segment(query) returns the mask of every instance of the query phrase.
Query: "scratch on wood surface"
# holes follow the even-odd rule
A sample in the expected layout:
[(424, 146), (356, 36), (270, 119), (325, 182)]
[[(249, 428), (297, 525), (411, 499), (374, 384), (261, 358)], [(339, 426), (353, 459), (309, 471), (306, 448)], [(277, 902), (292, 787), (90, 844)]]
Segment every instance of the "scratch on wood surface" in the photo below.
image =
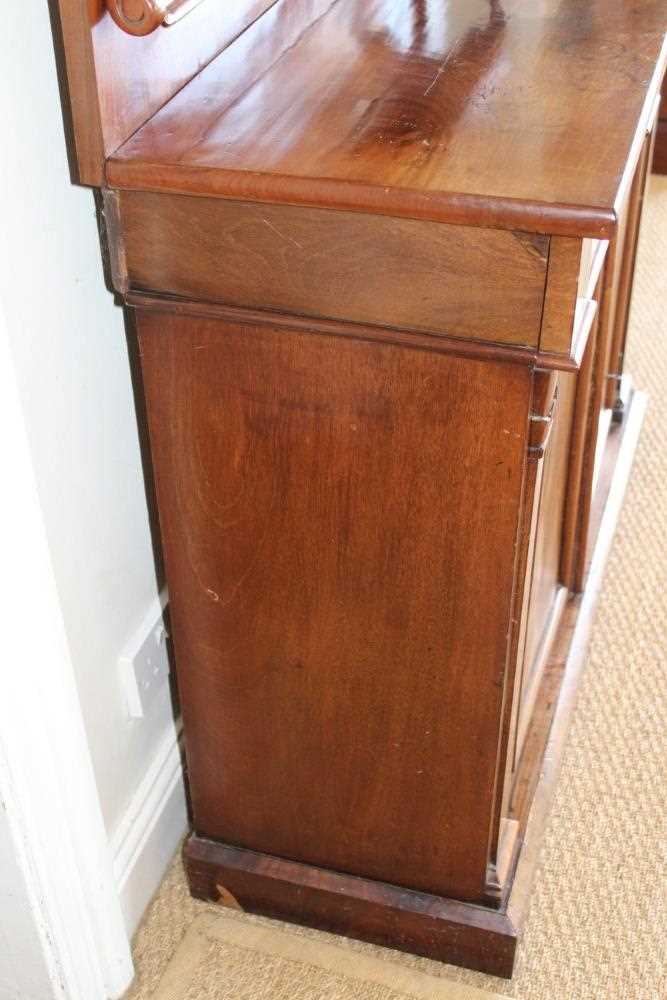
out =
[(288, 235), (284, 234), (276, 227), (266, 219), (262, 217), (262, 220), (267, 227), (269, 228), (281, 238), (289, 242), (293, 245), (302, 250), (306, 249), (300, 244), (300, 243)]
[(447, 65), (457, 52), (461, 44), (460, 39), (452, 48), (438, 68), (434, 77), (422, 96), (426, 97), (432, 91), (444, 73)]

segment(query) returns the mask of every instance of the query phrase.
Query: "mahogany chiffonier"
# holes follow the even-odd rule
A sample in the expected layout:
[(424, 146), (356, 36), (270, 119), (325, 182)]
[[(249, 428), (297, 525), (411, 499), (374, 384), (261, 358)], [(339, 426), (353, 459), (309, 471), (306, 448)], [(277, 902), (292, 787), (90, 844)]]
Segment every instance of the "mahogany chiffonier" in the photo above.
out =
[(135, 316), (170, 597), (194, 830), (184, 852), (192, 892), (197, 896), (509, 977), (608, 545), (641, 422), (644, 400), (623, 375), (623, 357), (641, 208), (666, 56), (663, 0), (166, 0), (58, 0), (79, 180), (102, 189), (104, 232), (115, 289)]

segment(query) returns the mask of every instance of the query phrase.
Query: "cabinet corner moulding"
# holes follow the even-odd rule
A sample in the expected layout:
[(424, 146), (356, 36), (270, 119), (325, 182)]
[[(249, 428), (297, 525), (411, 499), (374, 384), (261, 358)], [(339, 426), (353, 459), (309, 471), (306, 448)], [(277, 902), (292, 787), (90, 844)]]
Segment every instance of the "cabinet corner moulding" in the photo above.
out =
[(200, 5), (204, 0), (107, 0), (107, 5), (110, 15), (118, 26), (126, 33), (137, 36), (143, 36), (151, 33), (161, 26), (168, 26), (176, 22)]

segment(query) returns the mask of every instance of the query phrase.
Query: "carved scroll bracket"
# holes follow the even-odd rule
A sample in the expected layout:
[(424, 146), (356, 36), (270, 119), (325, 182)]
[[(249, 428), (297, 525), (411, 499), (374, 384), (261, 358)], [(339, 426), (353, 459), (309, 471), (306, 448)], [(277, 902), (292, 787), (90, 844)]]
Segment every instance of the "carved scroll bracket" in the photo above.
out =
[(118, 26), (127, 33), (137, 36), (147, 35), (162, 25), (169, 26), (179, 20), (205, 0), (107, 0), (107, 5), (110, 15)]

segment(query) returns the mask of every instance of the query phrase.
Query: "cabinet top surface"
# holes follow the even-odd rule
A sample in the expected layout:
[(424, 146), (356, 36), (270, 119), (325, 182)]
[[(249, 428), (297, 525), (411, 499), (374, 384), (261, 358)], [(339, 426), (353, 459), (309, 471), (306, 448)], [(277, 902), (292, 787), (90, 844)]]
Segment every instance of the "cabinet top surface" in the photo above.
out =
[(279, 0), (115, 153), (106, 167), (111, 186), (319, 205), (475, 224), (602, 235), (613, 225), (615, 202), (636, 135), (645, 123), (665, 62), (664, 30), (667, 19), (664, 0)]

